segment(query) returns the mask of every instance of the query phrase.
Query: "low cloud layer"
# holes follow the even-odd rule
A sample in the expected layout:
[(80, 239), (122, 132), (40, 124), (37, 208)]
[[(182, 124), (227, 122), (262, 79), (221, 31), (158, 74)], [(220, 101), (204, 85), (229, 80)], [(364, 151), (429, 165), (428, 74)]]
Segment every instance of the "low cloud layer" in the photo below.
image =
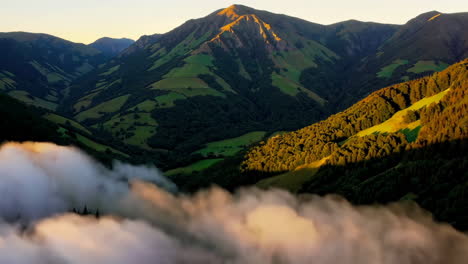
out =
[[(112, 171), (102, 167), (76, 149), (40, 143), (15, 144), (11, 143), (0, 148), (0, 219), (0, 263), (16, 264), (23, 263), (54, 264), (97, 263), (101, 264), (198, 263), (305, 263), (328, 264), (343, 263), (358, 264), (405, 264), (422, 263), (426, 264), (465, 263), (468, 258), (468, 237), (447, 225), (435, 223), (428, 214), (412, 204), (396, 204), (384, 207), (356, 207), (337, 197), (297, 196), (278, 190), (263, 191), (256, 189), (245, 189), (233, 194), (218, 188), (202, 191), (192, 196), (176, 195), (165, 190), (176, 190), (156, 169), (117, 164)], [(85, 205), (92, 210), (99, 209), (104, 216), (98, 218), (68, 213), (71, 208), (81, 208)]]

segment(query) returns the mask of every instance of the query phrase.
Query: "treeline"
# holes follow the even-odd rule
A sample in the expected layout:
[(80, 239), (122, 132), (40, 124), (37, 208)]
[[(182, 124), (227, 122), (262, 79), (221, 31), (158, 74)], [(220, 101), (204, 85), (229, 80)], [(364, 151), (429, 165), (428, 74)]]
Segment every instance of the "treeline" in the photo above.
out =
[[(333, 165), (343, 164), (367, 159), (376, 158), (406, 149), (409, 142), (407, 138), (412, 131), (405, 131), (390, 135), (381, 134), (361, 138), (351, 137), (360, 131), (379, 124), (390, 118), (396, 112), (406, 108), (423, 98), (432, 96), (451, 87), (451, 90), (441, 103), (427, 108), (417, 113), (413, 112), (406, 117), (407, 121), (421, 119), (422, 128), (417, 141), (413, 143), (409, 148), (424, 146), (436, 142), (441, 142), (450, 138), (464, 138), (463, 124), (454, 124), (458, 122), (467, 122), (462, 116), (466, 111), (466, 107), (459, 101), (464, 97), (468, 79), (468, 59), (439, 73), (420, 79), (388, 87), (373, 93), (363, 100), (357, 103), (345, 111), (332, 116), (323, 121), (297, 131), (272, 138), (249, 151), (246, 155), (245, 159), (241, 166), (242, 173), (269, 176), (294, 169), (299, 166), (329, 157), (328, 162)], [(452, 137), (452, 133), (459, 135)]]
[(27, 106), (12, 98), (6, 95), (0, 94), (0, 143), (7, 141), (47, 141), (61, 144), (65, 143), (59, 132), (57, 131), (59, 127), (55, 124), (40, 117), (41, 110)]

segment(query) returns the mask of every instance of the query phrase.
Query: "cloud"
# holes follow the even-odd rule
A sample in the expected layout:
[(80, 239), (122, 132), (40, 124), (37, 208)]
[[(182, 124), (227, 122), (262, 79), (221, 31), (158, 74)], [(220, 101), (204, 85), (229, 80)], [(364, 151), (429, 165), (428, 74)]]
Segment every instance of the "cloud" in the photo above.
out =
[[(5, 221), (0, 227), (0, 263), (16, 264), (31, 263), (65, 264), (86, 263), (114, 264), (133, 263), (300, 263), (333, 264), (338, 263), (363, 264), (466, 263), (468, 256), (468, 237), (449, 226), (434, 222), (428, 214), (413, 204), (396, 204), (385, 206), (355, 207), (339, 197), (297, 196), (278, 190), (263, 191), (254, 188), (244, 189), (232, 194), (218, 188), (201, 191), (193, 195), (174, 194), (164, 188), (174, 188), (156, 169), (117, 164), (112, 171), (99, 165), (76, 149), (49, 144), (28, 143), (24, 144), (7, 144), (0, 149), (0, 215)], [(105, 216), (98, 219), (67, 213), (71, 207), (85, 205), (105, 211)]]
[(110, 200), (114, 202), (127, 194), (129, 181), (139, 179), (158, 184), (174, 191), (175, 186), (164, 178), (157, 169), (144, 167), (132, 166), (120, 163), (116, 163), (113, 170), (109, 170), (97, 163), (75, 148), (58, 146), (46, 143), (26, 143), (22, 144), (8, 143), (1, 147), (0, 154), (0, 216), (9, 221), (17, 219), (32, 220), (68, 211), (74, 208), (80, 210), (85, 206), (92, 209), (106, 210)]

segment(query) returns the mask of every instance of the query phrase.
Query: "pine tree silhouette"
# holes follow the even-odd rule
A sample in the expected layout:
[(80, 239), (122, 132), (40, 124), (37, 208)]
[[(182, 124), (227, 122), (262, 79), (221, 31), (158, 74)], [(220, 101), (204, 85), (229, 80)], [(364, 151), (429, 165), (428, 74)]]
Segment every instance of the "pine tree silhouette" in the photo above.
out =
[(85, 206), (82, 213), (84, 215), (88, 215), (89, 213), (89, 212), (86, 205)]

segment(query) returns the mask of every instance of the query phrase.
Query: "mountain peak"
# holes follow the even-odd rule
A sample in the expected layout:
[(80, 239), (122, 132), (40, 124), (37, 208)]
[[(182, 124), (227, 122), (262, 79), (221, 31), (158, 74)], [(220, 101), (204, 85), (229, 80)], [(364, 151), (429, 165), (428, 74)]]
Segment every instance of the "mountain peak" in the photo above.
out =
[(432, 11), (421, 14), (412, 20), (414, 21), (418, 21), (423, 22), (435, 20), (437, 18), (442, 15), (442, 13), (434, 10), (435, 11)]
[(250, 39), (255, 36), (262, 40), (270, 46), (274, 46), (278, 48), (285, 48), (285, 43), (279, 46), (276, 45), (283, 41), (273, 29), (271, 25), (266, 22), (259, 17), (259, 13), (264, 11), (259, 11), (249, 7), (241, 5), (231, 5), (229, 7), (216, 12), (216, 16), (221, 16), (229, 19), (227, 20), (223, 19), (224, 25), (219, 28), (219, 33), (208, 42), (212, 43), (214, 42), (221, 43), (226, 50), (232, 43), (225, 42), (226, 38), (229, 39), (234, 40), (236, 46), (241, 47), (245, 45), (245, 40)]
[(134, 40), (127, 38), (115, 38), (107, 37), (103, 37), (98, 39), (94, 42), (93, 43), (109, 41), (119, 41), (134, 42)]
[(246, 6), (234, 4), (235, 5), (228, 6), (230, 7), (224, 9), (217, 13), (217, 15), (221, 16), (225, 16), (231, 19), (232, 20), (238, 19), (240, 16), (253, 13), (251, 12), (255, 10), (251, 8)]
[(116, 55), (130, 46), (135, 42), (134, 40), (126, 38), (121, 38), (119, 39), (115, 38), (103, 37), (88, 45), (100, 51), (109, 56), (114, 56)]

